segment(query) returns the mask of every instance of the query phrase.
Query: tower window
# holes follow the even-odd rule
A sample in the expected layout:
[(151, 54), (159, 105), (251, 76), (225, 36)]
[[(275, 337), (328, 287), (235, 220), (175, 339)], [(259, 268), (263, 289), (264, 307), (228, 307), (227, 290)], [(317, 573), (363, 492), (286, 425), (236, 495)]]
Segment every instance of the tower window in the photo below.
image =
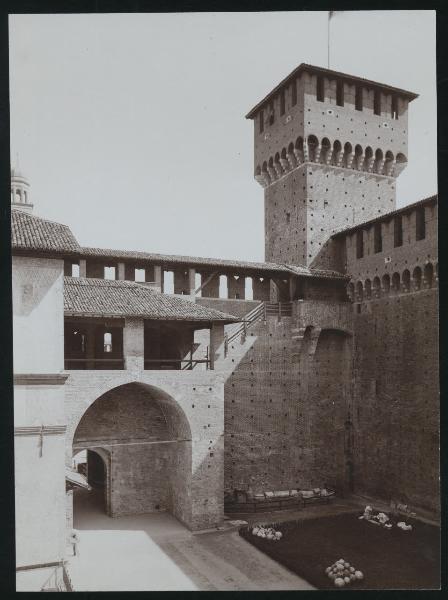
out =
[(394, 218), (394, 247), (398, 247), (402, 246), (403, 242), (403, 240), (402, 215), (399, 215)]
[(275, 119), (274, 116), (274, 108), (273, 103), (270, 103), (269, 106), (269, 124), (272, 125), (273, 125)]
[(425, 238), (426, 237), (425, 216), (425, 210), (423, 206), (416, 211), (416, 241), (421, 240)]
[(398, 97), (396, 96), (392, 96), (391, 105), (391, 111), (392, 119), (398, 119)]
[(322, 76), (318, 76), (317, 79), (316, 97), (317, 101), (319, 101), (323, 102), (324, 100), (324, 80)]
[(264, 112), (262, 109), (259, 114), (259, 131), (261, 134), (264, 130)]
[(364, 254), (364, 252), (363, 231), (361, 230), (356, 232), (356, 255), (357, 259), (363, 258)]
[(379, 90), (375, 90), (374, 95), (374, 114), (377, 115), (381, 115), (381, 93)]
[(374, 225), (374, 252), (377, 253), (382, 252), (382, 234), (381, 223), (378, 223)]
[(336, 94), (336, 102), (338, 106), (344, 106), (344, 85), (343, 81), (339, 80), (337, 81)]
[(295, 106), (297, 103), (297, 83), (295, 79), (294, 80), (291, 85), (291, 100), (292, 106)]
[(285, 92), (283, 89), (280, 94), (280, 115), (284, 115), (285, 113)]
[(363, 111), (363, 91), (361, 86), (356, 86), (355, 95), (355, 109), (359, 111)]
[(290, 212), (287, 212), (286, 215), (286, 222), (289, 223), (290, 223), (291, 217), (291, 216)]

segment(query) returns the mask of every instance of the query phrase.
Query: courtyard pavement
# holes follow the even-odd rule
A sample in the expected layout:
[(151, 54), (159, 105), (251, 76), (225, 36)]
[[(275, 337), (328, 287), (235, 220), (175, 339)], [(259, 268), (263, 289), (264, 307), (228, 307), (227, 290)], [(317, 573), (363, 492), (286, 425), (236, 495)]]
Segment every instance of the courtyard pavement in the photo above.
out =
[(200, 590), (311, 590), (312, 586), (265, 555), (241, 538), (235, 529), (193, 534), (168, 513), (138, 515), (110, 518), (103, 511), (99, 493), (78, 490), (74, 499), (74, 526), (80, 535), (79, 556), (73, 557), (69, 556), (68, 571), (75, 591), (177, 591)]

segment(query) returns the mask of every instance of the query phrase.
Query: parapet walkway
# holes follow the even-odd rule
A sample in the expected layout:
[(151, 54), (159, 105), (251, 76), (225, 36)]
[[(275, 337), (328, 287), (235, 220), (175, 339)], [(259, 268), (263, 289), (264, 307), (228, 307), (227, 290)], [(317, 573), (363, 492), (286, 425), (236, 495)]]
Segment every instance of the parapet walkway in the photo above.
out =
[(75, 499), (74, 526), (79, 532), (80, 542), (79, 547), (80, 555), (69, 559), (68, 568), (74, 591), (164, 591), (213, 590), (225, 591), (236, 590), (299, 590), (314, 589), (311, 585), (275, 562), (242, 539), (235, 530), (216, 531), (199, 534), (193, 534), (168, 513), (164, 513), (110, 518), (102, 512), (100, 502), (95, 502), (96, 498), (81, 489)]

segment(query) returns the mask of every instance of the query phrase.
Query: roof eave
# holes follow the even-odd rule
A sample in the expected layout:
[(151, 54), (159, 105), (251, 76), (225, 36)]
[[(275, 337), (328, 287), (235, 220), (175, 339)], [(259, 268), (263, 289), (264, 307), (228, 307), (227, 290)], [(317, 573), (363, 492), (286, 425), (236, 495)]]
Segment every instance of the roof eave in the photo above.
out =
[(385, 84), (366, 79), (352, 75), (336, 71), (322, 67), (313, 66), (305, 63), (302, 63), (297, 67), (284, 78), (259, 102), (245, 115), (245, 119), (252, 119), (259, 110), (292, 78), (302, 72), (310, 71), (329, 75), (338, 76), (346, 80), (362, 82), (367, 86), (376, 87), (394, 92), (403, 96), (407, 97), (410, 102), (415, 99), (420, 95), (413, 92)]

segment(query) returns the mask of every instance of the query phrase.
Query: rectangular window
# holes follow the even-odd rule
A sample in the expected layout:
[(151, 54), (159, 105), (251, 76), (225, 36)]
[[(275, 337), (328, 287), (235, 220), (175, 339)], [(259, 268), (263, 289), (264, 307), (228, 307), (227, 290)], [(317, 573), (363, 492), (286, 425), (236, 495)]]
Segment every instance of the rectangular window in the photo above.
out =
[(382, 252), (382, 232), (381, 223), (378, 223), (374, 225), (374, 252), (377, 253)]
[(403, 242), (402, 216), (401, 215), (394, 217), (394, 247), (398, 247), (402, 246)]
[(285, 92), (283, 89), (280, 94), (280, 115), (284, 115), (285, 113)]
[(416, 241), (424, 239), (426, 235), (425, 218), (425, 210), (423, 206), (416, 211)]
[(363, 110), (363, 91), (362, 87), (358, 86), (356, 86), (355, 97), (355, 106), (356, 110), (361, 111)]
[(318, 76), (317, 79), (316, 99), (319, 101), (323, 102), (324, 100), (324, 80), (322, 76)]
[(297, 84), (296, 80), (294, 80), (291, 85), (291, 100), (292, 106), (295, 106), (297, 103)]
[(145, 275), (146, 275), (144, 267), (143, 269), (139, 268), (135, 268), (134, 273), (134, 280), (137, 282), (145, 282)]
[(337, 81), (336, 94), (336, 102), (338, 106), (344, 106), (344, 85), (343, 81), (339, 80)]
[(116, 278), (116, 270), (114, 266), (110, 267), (109, 266), (105, 266), (104, 269), (104, 279), (113, 280), (117, 279)]
[(79, 277), (80, 275), (80, 269), (79, 264), (74, 263), (74, 264), (71, 265), (71, 276), (74, 277)]
[(377, 115), (381, 115), (381, 93), (379, 90), (375, 90), (374, 95), (374, 114)]
[(356, 232), (356, 256), (358, 259), (363, 258), (364, 254), (364, 250), (363, 231), (361, 230)]
[(391, 107), (391, 111), (392, 119), (398, 119), (398, 97), (396, 96), (392, 96)]
[(262, 109), (259, 114), (259, 131), (261, 134), (264, 130), (264, 112)]

